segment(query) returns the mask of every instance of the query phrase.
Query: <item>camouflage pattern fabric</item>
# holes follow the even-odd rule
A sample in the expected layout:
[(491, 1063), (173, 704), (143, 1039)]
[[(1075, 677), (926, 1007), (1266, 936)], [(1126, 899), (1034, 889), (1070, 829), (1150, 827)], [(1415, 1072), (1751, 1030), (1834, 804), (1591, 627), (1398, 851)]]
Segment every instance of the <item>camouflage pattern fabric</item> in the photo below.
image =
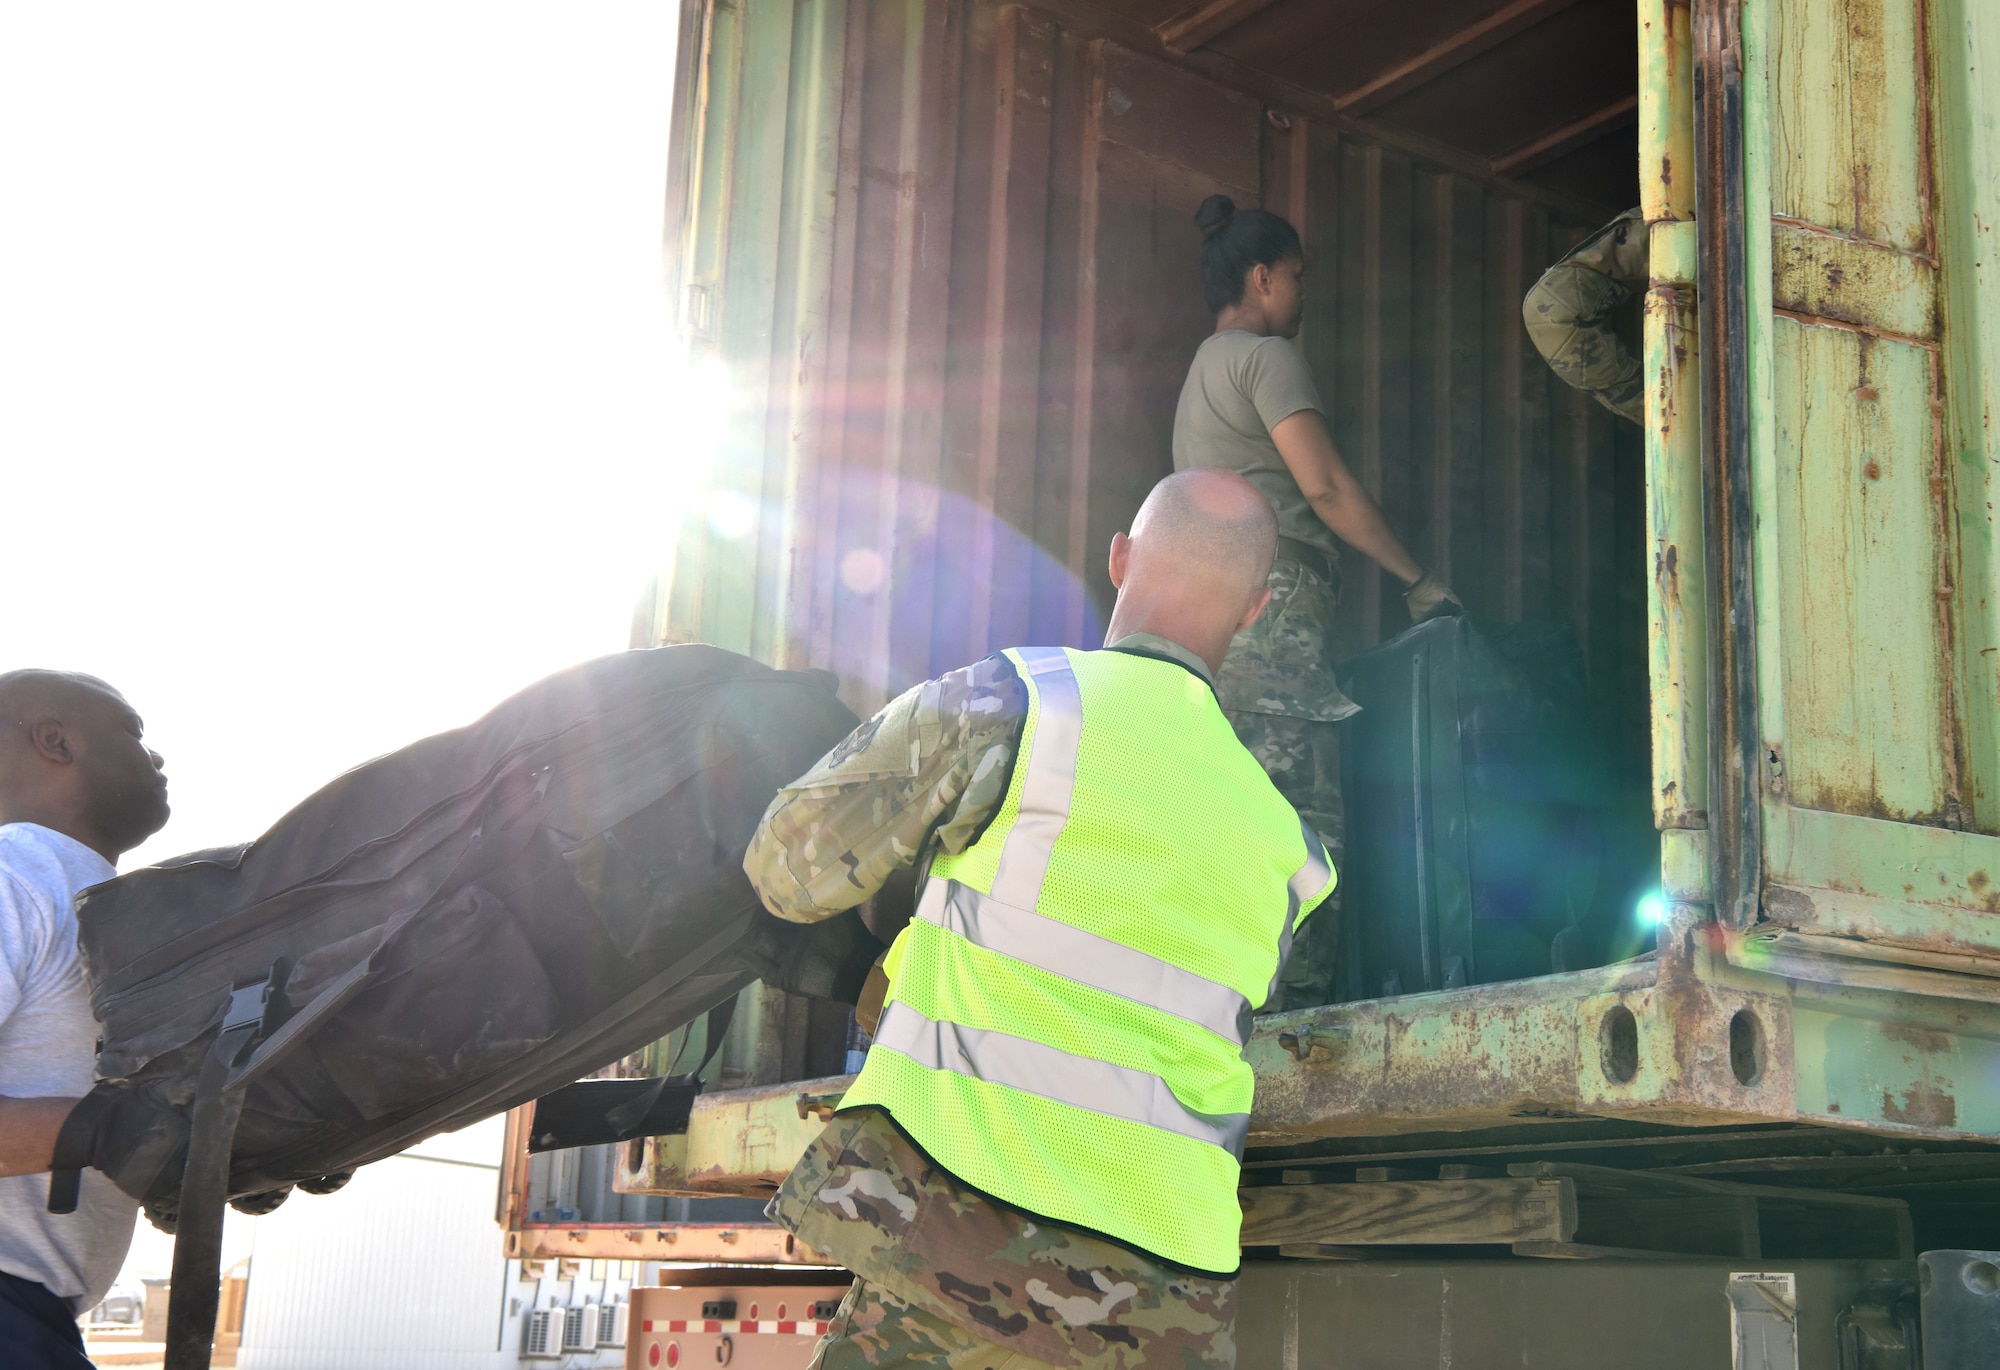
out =
[(1529, 335), (1554, 373), (1569, 385), (1593, 396), (1607, 409), (1635, 423), (1643, 423), (1643, 381), (1639, 359), (1618, 333), (1619, 308), (1643, 291), (1649, 278), (1649, 230), (1639, 208), (1620, 215), (1546, 271), (1524, 299), (1523, 317)]
[(815, 1359), (828, 1370), (917, 1362), (982, 1370), (1042, 1364), (1073, 1370), (1127, 1370), (1234, 1366), (1236, 1283), (1174, 1269), (1107, 1239), (1035, 1220), (983, 1197), (928, 1160), (879, 1109), (837, 1115), (801, 1159), (767, 1211), (805, 1244), (854, 1271), (858, 1281)]
[(819, 1341), (807, 1370), (853, 1370), (910, 1366), (943, 1367), (953, 1370), (1034, 1370), (1052, 1365), (975, 1335), (950, 1322), (927, 1313), (879, 1287), (857, 1280), (845, 1297), (827, 1335)]
[[(1340, 782), (1338, 721), (1359, 710), (1336, 686), (1330, 642), (1338, 600), (1338, 581), (1323, 567), (1291, 553), (1281, 542), (1269, 579), (1273, 600), (1258, 621), (1234, 639), (1217, 680), (1218, 698), (1238, 737), (1263, 766), (1278, 790), (1320, 835), (1337, 870), (1342, 864), (1344, 825)], [(1300, 930), (1270, 1010), (1314, 1006), (1332, 1001), (1340, 892), (1337, 888)]]
[(794, 922), (814, 922), (860, 904), (878, 892), (890, 876), (926, 858), (930, 843), (954, 855), (968, 847), (1003, 801), (1027, 711), (1027, 693), (1007, 659), (995, 656), (910, 689), (879, 712), (773, 800), (746, 854), (744, 868), (771, 913)]
[[(771, 913), (794, 922), (816, 922), (874, 897), (895, 873), (917, 867), (937, 852), (962, 853), (982, 831), (1003, 803), (1028, 709), (1028, 694), (1008, 659), (997, 655), (912, 688), (864, 723), (801, 777), (782, 789), (768, 808), (744, 858), (744, 869)], [(1189, 650), (1151, 634), (1136, 633), (1113, 645), (1180, 662), (1207, 679), (1207, 667)]]
[(1267, 582), (1273, 596), (1263, 615), (1233, 640), (1215, 683), (1218, 700), (1226, 713), (1250, 712), (1332, 723), (1353, 714), (1359, 708), (1336, 687), (1329, 642), (1338, 603), (1338, 583), (1324, 563), (1308, 563), (1281, 545)]
[[(1344, 813), (1340, 779), (1339, 724), (1265, 713), (1225, 711), (1239, 739), (1264, 768), (1278, 790), (1320, 836), (1336, 871), (1343, 869)], [(1278, 991), (1264, 1007), (1266, 1012), (1323, 1005), (1333, 1001), (1340, 892), (1338, 887), (1301, 926), (1280, 977)]]

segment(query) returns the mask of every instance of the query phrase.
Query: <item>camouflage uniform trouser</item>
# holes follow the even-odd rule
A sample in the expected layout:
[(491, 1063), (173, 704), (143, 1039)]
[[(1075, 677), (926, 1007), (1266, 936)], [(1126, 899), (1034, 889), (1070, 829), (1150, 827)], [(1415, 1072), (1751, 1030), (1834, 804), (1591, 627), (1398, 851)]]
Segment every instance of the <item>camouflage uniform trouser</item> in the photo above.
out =
[(947, 1370), (1060, 1370), (1049, 1362), (1034, 1359), (1019, 1351), (979, 1338), (963, 1328), (900, 1299), (886, 1289), (857, 1279), (842, 1303), (826, 1336), (818, 1343), (809, 1370), (893, 1370), (905, 1366), (943, 1367)]
[[(1263, 766), (1280, 793), (1319, 834), (1337, 871), (1343, 869), (1344, 815), (1340, 776), (1338, 723), (1224, 709), (1238, 737)], [(1266, 1009), (1315, 1006), (1332, 1001), (1333, 994), (1340, 892), (1338, 888), (1305, 922), (1284, 970), (1277, 1000)]]
[[(1273, 600), (1260, 620), (1234, 640), (1217, 681), (1218, 698), (1240, 741), (1259, 761), (1281, 794), (1319, 834), (1337, 871), (1342, 865), (1344, 826), (1340, 776), (1338, 721), (1356, 708), (1336, 687), (1331, 656), (1331, 636), (1339, 586), (1330, 571), (1308, 563), (1282, 542), (1269, 579)], [(1332, 1001), (1340, 894), (1337, 890), (1304, 924), (1271, 1009), (1320, 1005)]]
[(1095, 1235), (1028, 1218), (970, 1189), (919, 1151), (879, 1109), (861, 1109), (837, 1115), (804, 1152), (767, 1212), (808, 1247), (854, 1272), (858, 1281), (816, 1354), (829, 1370), (876, 1369), (909, 1361), (979, 1370), (1048, 1365), (1064, 1370), (1235, 1370), (1236, 1281), (1181, 1271)]

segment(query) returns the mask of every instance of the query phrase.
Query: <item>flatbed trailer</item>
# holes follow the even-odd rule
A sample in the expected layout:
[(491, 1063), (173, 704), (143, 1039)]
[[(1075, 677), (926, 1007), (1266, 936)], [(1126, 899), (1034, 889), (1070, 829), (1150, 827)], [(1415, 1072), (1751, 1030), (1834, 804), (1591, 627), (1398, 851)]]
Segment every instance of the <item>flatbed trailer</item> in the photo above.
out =
[[(1195, 290), (1193, 208), (1212, 191), (1283, 211), (1303, 232), (1311, 303), (1300, 344), (1321, 384), (1336, 442), (1418, 556), (1487, 616), (1560, 620), (1584, 649), (1596, 732), (1630, 802), (1607, 812), (1614, 905), (1653, 889), (1657, 914), (1593, 968), (1379, 998), (1349, 977), (1336, 1003), (1261, 1017), (1248, 1053), (1258, 1078), (1246, 1177), (1245, 1365), (1597, 1364), (1616, 1335), (1619, 1364), (1776, 1366), (1974, 1365), (2000, 1323), (2000, 1266), (2000, 1225), (2000, 456), (2000, 8), (1981, 0), (1461, 0), (1395, 7), (1354, 0), (686, 0), (677, 73), (667, 261), (693, 370), (677, 553), (635, 618), (634, 643), (708, 640), (783, 666), (832, 668), (862, 714), (916, 681), (1018, 642), (1096, 646), (1110, 598), (1102, 548), (1168, 465), (1174, 397), (1207, 321)], [(517, 1156), (503, 1220), (519, 1254), (724, 1244), (616, 1216), (635, 1197), (767, 1196), (842, 1095), (848, 1025), (753, 988), (685, 1133), (610, 1150), (573, 1220), (531, 1221), (550, 1163)], [(1653, 228), (1643, 315), (1645, 425), (1635, 430), (1550, 377), (1520, 325), (1520, 299), (1550, 261), (1634, 201)], [(1350, 563), (1340, 623), (1345, 654), (1393, 636), (1402, 607), (1375, 567)], [(772, 1228), (734, 1237), (761, 1260), (811, 1262)]]

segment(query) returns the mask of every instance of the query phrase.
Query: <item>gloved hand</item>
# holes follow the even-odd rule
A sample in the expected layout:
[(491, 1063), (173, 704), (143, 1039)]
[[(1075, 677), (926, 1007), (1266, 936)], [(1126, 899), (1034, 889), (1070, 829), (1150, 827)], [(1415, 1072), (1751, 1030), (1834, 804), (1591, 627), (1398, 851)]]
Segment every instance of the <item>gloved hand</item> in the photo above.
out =
[(75, 1106), (58, 1136), (52, 1168), (51, 1212), (73, 1211), (75, 1191), (62, 1173), (91, 1168), (101, 1171), (130, 1196), (141, 1201), (156, 1224), (168, 1231), (176, 1205), (187, 1152), (188, 1122), (186, 1114), (148, 1088), (101, 1081)]
[(1441, 614), (1454, 614), (1463, 611), (1463, 603), (1448, 586), (1432, 572), (1427, 570), (1405, 592), (1404, 597), (1413, 623)]

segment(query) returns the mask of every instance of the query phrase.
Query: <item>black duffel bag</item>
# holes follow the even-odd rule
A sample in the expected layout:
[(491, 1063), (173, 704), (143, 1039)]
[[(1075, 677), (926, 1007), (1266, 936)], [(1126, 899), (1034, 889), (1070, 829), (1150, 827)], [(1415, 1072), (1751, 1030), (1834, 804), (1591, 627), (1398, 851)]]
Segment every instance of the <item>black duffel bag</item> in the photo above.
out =
[(759, 978), (790, 992), (852, 1000), (880, 947), (853, 914), (805, 927), (765, 913), (740, 866), (750, 837), (776, 790), (806, 770), (856, 725), (825, 672), (781, 673), (724, 650), (695, 645), (632, 651), (579, 665), (527, 688), (469, 727), (429, 738), (342, 774), (249, 845), (199, 852), (95, 886), (78, 899), (80, 938), (102, 1036), (97, 1086), (73, 1115), (58, 1147), (51, 1206), (61, 1208), (78, 1166), (100, 1167), (162, 1226), (219, 1226), (223, 1198), (255, 1203), (297, 1184), (322, 1190), (351, 1169), (559, 1089), (689, 1022)]

